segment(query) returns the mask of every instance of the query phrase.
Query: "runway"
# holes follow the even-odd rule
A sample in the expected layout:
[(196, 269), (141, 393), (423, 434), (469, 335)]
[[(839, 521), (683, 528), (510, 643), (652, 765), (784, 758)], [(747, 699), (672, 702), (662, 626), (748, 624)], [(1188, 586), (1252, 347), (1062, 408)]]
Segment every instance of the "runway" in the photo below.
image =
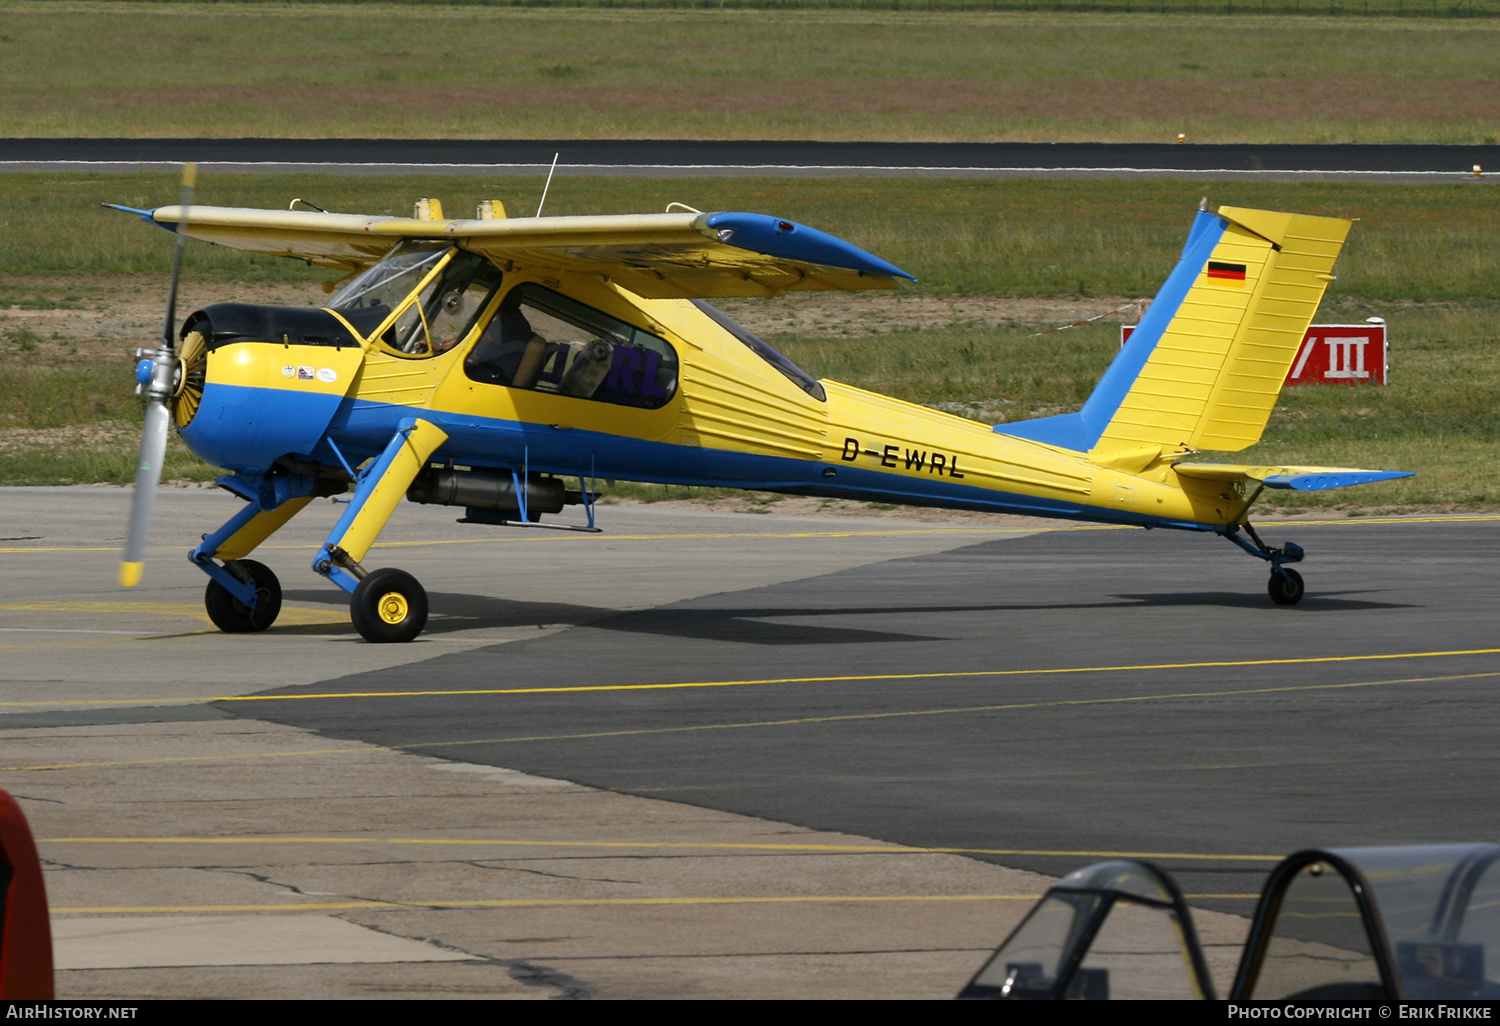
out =
[[(532, 977), (513, 996), (753, 996), (779, 993), (817, 967), (818, 995), (940, 996), (955, 991), (1048, 878), (1116, 853), (1148, 854), (1176, 873), (1203, 916), (1222, 980), (1261, 880), (1276, 859), (1299, 847), (1484, 840), (1496, 834), (1492, 694), (1500, 673), (1493, 623), (1500, 517), (1454, 517), (1270, 523), (1264, 536), (1305, 546), (1308, 598), (1288, 610), (1265, 598), (1263, 566), (1216, 537), (1003, 520), (959, 523), (604, 508), (602, 537), (466, 529), (440, 508), (403, 506), (377, 556), (425, 581), (435, 617), (421, 640), (395, 649), (359, 642), (334, 591), (305, 569), (309, 550), (334, 512), (315, 506), (263, 552), (285, 585), (287, 613), (265, 636), (225, 637), (193, 617), (201, 582), (179, 553), (235, 501), (203, 490), (164, 493), (143, 593), (120, 593), (110, 583), (125, 494), (115, 489), (8, 489), (0, 493), (0, 550), (11, 598), (0, 606), (6, 787), (19, 794), (40, 838), (59, 919), (73, 926), (145, 916), (179, 939), (186, 919), (277, 914), (320, 929), (337, 919), (464, 956), (430, 964), (390, 955), (351, 956), (346, 969), (257, 969), (283, 987), (368, 987), (394, 963), (437, 996)], [(68, 970), (75, 993), (209, 985), (169, 958), (163, 965)]]
[[(772, 177), (1179, 178), (1198, 180), (1350, 180), (1415, 184), (1493, 182), (1500, 167), (1500, 145), (1328, 145), (1028, 143), (922, 143), (711, 140), (58, 139), (0, 139), (0, 172), (85, 170), (120, 173), (173, 168), (188, 160), (223, 173), (327, 173), (349, 175), (545, 175), (555, 156), (559, 176)], [(1476, 165), (1489, 173), (1474, 175)]]

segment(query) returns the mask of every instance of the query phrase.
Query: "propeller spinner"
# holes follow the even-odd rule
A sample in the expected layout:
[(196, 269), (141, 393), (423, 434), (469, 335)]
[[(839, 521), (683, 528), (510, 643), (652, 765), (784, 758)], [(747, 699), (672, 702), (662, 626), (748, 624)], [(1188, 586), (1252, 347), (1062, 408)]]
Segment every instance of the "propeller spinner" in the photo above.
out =
[(136, 353), (140, 360), (136, 368), (137, 390), (148, 399), (132, 504), (119, 580), (121, 586), (132, 587), (141, 581), (149, 525), (161, 473), (172, 412), (171, 405), (178, 393), (183, 371), (175, 340), (175, 307), (189, 212), (196, 181), (196, 163), (184, 163), (183, 168), (180, 203), (183, 213), (176, 226), (176, 237), (163, 333), (157, 350), (138, 349)]

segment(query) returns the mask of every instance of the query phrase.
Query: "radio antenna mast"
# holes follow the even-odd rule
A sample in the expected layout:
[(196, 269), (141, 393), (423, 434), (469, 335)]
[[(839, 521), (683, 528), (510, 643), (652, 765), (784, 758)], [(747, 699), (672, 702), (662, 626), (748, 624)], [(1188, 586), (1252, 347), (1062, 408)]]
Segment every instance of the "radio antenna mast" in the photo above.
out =
[(538, 205), (536, 216), (540, 217), (550, 185), (553, 175), (555, 171), (560, 153), (555, 153), (554, 158), (545, 183), (541, 199)]

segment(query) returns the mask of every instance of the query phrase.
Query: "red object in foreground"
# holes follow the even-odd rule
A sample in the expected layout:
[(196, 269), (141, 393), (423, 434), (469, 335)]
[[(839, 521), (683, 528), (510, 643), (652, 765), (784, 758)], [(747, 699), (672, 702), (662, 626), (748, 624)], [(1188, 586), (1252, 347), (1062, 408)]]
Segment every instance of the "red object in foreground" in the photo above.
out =
[(28, 824), (17, 802), (5, 790), (0, 790), (0, 908), (0, 999), (21, 1000), (51, 1000), (54, 996), (53, 957), (48, 910), (40, 864)]
[[(1388, 347), (1385, 323), (1364, 323), (1349, 325), (1310, 325), (1285, 381), (1286, 385), (1315, 384), (1386, 384), (1388, 365)], [(1121, 338), (1122, 347), (1135, 330), (1134, 326), (1123, 324)]]

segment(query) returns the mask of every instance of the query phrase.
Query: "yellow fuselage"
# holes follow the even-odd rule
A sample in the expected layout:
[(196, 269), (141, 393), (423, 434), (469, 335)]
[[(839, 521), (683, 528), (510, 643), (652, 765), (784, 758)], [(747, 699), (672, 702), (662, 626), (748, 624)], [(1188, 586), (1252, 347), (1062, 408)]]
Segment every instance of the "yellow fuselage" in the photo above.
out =
[[(507, 287), (533, 280), (665, 339), (677, 351), (680, 369), (676, 391), (662, 407), (647, 409), (476, 381), (464, 372), (464, 361), (478, 333), (440, 355), (412, 355), (367, 340), (362, 350), (244, 342), (221, 345), (208, 358), (209, 401), (216, 385), (254, 388), (265, 418), (296, 417), (293, 408), (276, 411), (294, 396), (341, 397), (338, 417), (316, 416), (307, 425), (309, 451), (323, 429), (351, 459), (372, 455), (384, 445), (399, 418), (419, 415), (443, 428), (450, 438), (433, 458), (470, 466), (506, 467), (589, 477), (753, 488), (909, 504), (1211, 529), (1237, 522), (1247, 504), (1241, 489), (1219, 482), (1180, 478), (1165, 459), (1124, 467), (1096, 463), (1085, 453), (1007, 435), (972, 421), (835, 382), (822, 382), (826, 399), (807, 393), (687, 300), (646, 300), (597, 277), (575, 274), (548, 277), (512, 272)], [(289, 367), (317, 367), (311, 379), (286, 375)], [(231, 466), (211, 444), (200, 454)], [(245, 465), (266, 462), (286, 453), (265, 452)]]

